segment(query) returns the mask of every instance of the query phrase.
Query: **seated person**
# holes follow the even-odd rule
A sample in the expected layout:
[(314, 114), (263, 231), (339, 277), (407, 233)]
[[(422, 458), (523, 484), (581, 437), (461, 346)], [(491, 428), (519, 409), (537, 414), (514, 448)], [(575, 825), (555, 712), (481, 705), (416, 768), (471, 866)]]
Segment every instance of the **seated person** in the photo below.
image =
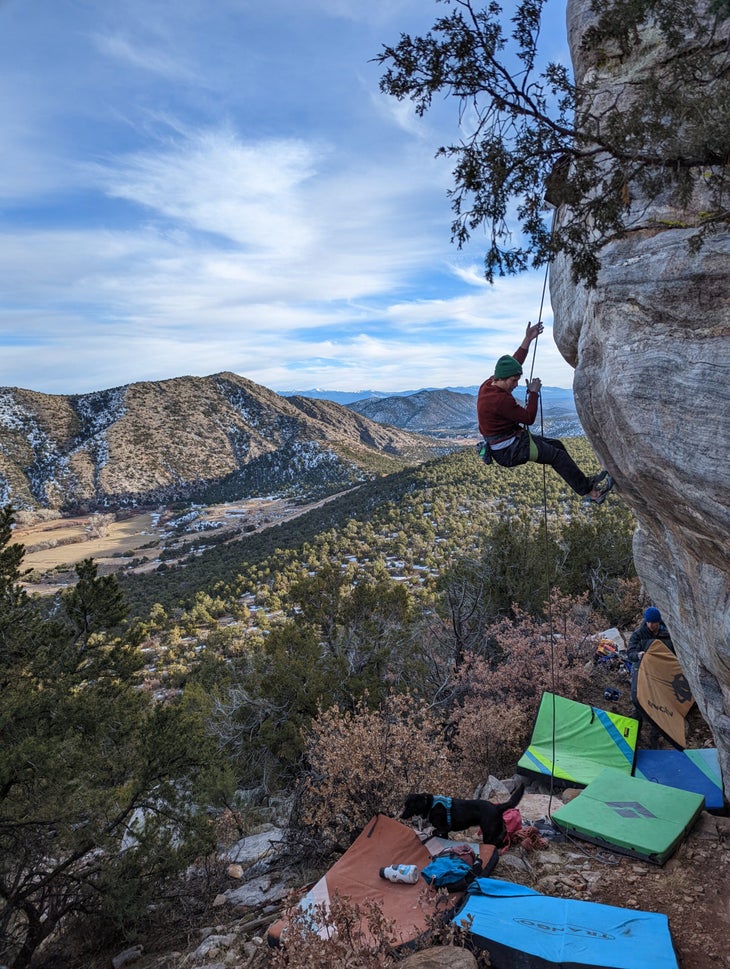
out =
[(642, 624), (632, 633), (627, 646), (627, 657), (631, 664), (631, 697), (634, 709), (634, 716), (641, 721), (643, 717), (642, 712), (637, 702), (637, 695), (638, 673), (641, 660), (649, 646), (655, 640), (660, 640), (674, 653), (674, 647), (669, 632), (664, 624), (659, 610), (652, 606), (645, 610)]

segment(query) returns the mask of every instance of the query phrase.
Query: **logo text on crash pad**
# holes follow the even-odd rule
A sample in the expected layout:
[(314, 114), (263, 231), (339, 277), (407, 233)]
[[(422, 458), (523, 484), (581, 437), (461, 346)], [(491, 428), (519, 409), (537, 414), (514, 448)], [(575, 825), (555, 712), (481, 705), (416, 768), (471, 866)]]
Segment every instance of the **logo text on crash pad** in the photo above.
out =
[(566, 924), (554, 924), (539, 920), (523, 918), (513, 920), (518, 924), (525, 926), (544, 933), (553, 935), (562, 934), (573, 936), (610, 941), (616, 936), (584, 926)]

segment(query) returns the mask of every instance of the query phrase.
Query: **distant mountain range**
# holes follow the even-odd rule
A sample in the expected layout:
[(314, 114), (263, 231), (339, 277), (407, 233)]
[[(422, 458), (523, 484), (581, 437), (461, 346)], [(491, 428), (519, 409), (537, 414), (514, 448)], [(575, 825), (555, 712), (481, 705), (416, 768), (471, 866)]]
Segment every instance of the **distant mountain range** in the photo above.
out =
[(407, 395), (365, 399), (347, 404), (349, 409), (380, 423), (416, 432), (447, 436), (473, 437), (478, 434), (476, 415), (476, 397), (471, 394), (446, 390), (424, 390)]
[[(374, 421), (405, 430), (444, 437), (462, 437), (473, 438), (478, 435), (476, 415), (476, 398), (478, 386), (461, 388), (427, 389), (389, 394), (367, 391), (353, 393), (319, 390), (302, 391), (301, 396), (333, 400)], [(543, 431), (549, 436), (562, 437), (579, 436), (584, 433), (577, 414), (572, 389), (543, 387), (541, 396)], [(539, 413), (536, 427), (541, 426)], [(519, 389), (515, 395), (520, 400)], [(283, 392), (284, 397), (290, 392)]]
[(16, 509), (97, 510), (185, 501), (213, 502), (273, 494), (310, 497), (332, 493), (372, 477), (432, 458), (458, 446), (376, 422), (334, 402), (296, 396), (287, 398), (233, 373), (220, 373), (206, 378), (182, 377), (164, 381), (137, 383), (83, 395), (51, 395), (15, 388), (0, 388), (0, 503), (12, 502)]
[[(17, 510), (53, 509), (74, 512), (167, 504), (177, 501), (208, 503), (274, 494), (309, 498), (331, 494), (372, 477), (421, 462), (477, 440), (476, 388), (422, 390), (392, 394), (309, 391), (298, 394), (279, 394), (231, 372), (204, 377), (182, 377), (164, 381), (138, 383), (82, 395), (51, 395), (15, 388), (0, 388), (0, 504), (12, 503)], [(569, 389), (543, 388), (544, 431), (556, 437), (583, 434)]]
[(392, 391), (386, 392), (370, 390), (352, 391), (332, 391), (315, 388), (304, 390), (280, 391), (281, 395), (286, 397), (301, 396), (316, 399), (330, 400), (344, 406), (368, 399), (383, 399), (393, 397), (404, 397), (425, 391), (438, 391), (445, 390), (456, 393), (476, 394), (478, 390), (477, 386), (469, 387), (423, 388), (419, 390)]

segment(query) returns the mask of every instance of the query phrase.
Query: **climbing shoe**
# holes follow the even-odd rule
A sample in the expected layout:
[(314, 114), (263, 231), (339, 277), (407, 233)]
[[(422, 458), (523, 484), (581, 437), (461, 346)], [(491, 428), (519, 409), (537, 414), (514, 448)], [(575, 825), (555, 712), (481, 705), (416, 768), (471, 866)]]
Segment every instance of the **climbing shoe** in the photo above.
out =
[(594, 488), (605, 479), (609, 476), (607, 470), (603, 469), (602, 471), (593, 477), (591, 482), (592, 488)]
[[(602, 504), (614, 486), (614, 481), (610, 475), (606, 472), (604, 472), (605, 480), (606, 482), (604, 486), (601, 490), (597, 498), (591, 500), (596, 504)], [(598, 480), (604, 480), (602, 477)]]

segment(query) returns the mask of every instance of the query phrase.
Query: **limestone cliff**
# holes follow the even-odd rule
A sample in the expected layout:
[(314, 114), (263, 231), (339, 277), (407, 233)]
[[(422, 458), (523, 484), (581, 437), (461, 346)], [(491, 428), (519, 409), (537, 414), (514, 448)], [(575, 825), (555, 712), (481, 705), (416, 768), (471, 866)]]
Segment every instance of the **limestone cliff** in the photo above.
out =
[[(639, 519), (633, 548), (638, 573), (671, 630), (679, 657), (701, 711), (711, 727), (720, 755), (726, 797), (730, 799), (730, 493), (727, 470), (730, 447), (730, 231), (712, 234), (696, 253), (686, 245), (707, 203), (699, 189), (681, 212), (661, 199), (649, 203), (630, 188), (632, 229), (600, 249), (601, 267), (595, 288), (574, 285), (566, 259), (555, 260), (550, 279), (556, 341), (564, 357), (575, 366), (574, 390), (578, 412), (591, 443), (617, 481), (618, 490)], [(592, 18), (590, 0), (568, 0), (568, 31), (576, 79), (580, 83), (588, 74), (599, 82), (595, 98), (630, 98), (630, 80), (651, 71), (653, 59), (667, 54), (651, 35), (628, 56), (580, 50), (580, 42)], [(557, 232), (566, 212), (556, 212)]]

